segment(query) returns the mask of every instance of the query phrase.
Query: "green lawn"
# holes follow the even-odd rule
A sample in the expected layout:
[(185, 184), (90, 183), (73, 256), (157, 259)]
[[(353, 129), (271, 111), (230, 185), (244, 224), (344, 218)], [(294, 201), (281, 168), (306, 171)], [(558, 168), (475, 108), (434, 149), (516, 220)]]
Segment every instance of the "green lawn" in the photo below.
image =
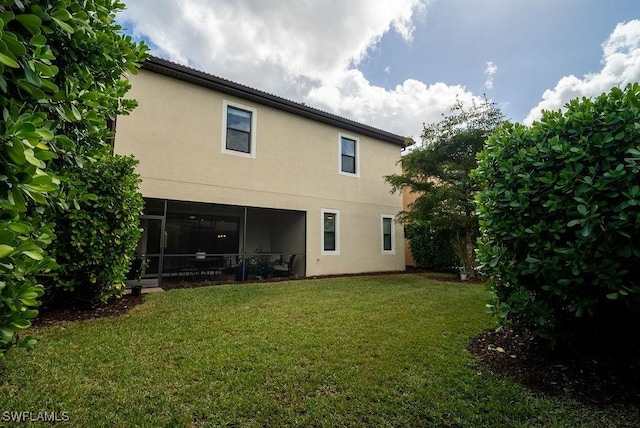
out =
[[(620, 426), (631, 422), (619, 419), (626, 409), (589, 407), (567, 399), (536, 396), (519, 385), (486, 373), (464, 347), (471, 338), (494, 324), (484, 310), (487, 293), (481, 285), (445, 283), (409, 274), (222, 286), (176, 290), (146, 296), (146, 303), (133, 309), (127, 316), (58, 325), (34, 332), (40, 342), (33, 351), (12, 350), (0, 375), (0, 423), (5, 411), (67, 412), (70, 426), (388, 426), (598, 426)], [(636, 410), (625, 415), (638, 417)]]

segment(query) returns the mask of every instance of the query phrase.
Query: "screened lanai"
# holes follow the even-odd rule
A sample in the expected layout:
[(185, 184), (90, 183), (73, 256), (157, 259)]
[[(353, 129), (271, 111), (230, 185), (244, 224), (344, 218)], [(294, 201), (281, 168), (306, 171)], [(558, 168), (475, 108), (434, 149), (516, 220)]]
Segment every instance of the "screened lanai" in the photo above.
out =
[(297, 211), (145, 198), (145, 210), (141, 220), (142, 236), (137, 246), (136, 257), (149, 261), (141, 282), (143, 286), (157, 286), (167, 281), (240, 280), (261, 275), (266, 276), (266, 272), (258, 271), (260, 261), (269, 260), (271, 265), (270, 275), (295, 276), (305, 276), (306, 212)]

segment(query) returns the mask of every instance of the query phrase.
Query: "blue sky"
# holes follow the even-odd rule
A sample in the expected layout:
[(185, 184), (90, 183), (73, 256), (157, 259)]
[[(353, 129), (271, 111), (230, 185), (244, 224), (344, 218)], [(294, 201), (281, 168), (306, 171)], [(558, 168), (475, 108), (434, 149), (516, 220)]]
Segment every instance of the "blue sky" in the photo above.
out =
[[(640, 18), (640, 0), (441, 0), (430, 3), (425, 17), (417, 23), (412, 42), (407, 43), (394, 33), (387, 33), (360, 68), (372, 84), (389, 87), (411, 78), (423, 81), (441, 81), (448, 84), (462, 84), (475, 93), (484, 93), (498, 103), (513, 121), (522, 121), (532, 107), (537, 104), (545, 90), (553, 88), (561, 77), (573, 74), (579, 76), (600, 71), (603, 53), (601, 45), (612, 32), (618, 23)], [(484, 71), (488, 62), (492, 62), (497, 68), (491, 89), (486, 88)]]
[(485, 94), (500, 107), (511, 120), (528, 123), (538, 118), (540, 109), (558, 109), (575, 96), (596, 96), (612, 87), (640, 80), (640, 0), (388, 0), (260, 1), (208, 0), (128, 0), (128, 9), (119, 15), (119, 21), (135, 37), (150, 44), (155, 55), (406, 136), (418, 139), (423, 123), (437, 121), (458, 97), (467, 103)]

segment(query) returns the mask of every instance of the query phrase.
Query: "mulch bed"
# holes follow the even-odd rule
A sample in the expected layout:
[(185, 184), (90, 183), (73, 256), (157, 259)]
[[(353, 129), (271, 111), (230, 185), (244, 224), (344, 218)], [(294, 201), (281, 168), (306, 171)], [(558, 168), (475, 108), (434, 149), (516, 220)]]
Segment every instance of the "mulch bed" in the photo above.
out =
[(33, 327), (43, 327), (67, 321), (80, 321), (99, 318), (120, 316), (128, 312), (131, 308), (144, 302), (144, 296), (138, 296), (124, 295), (119, 299), (115, 299), (103, 306), (93, 308), (84, 306), (71, 306), (52, 308), (45, 308), (41, 309), (39, 315), (32, 321)]
[(640, 359), (636, 356), (612, 352), (605, 349), (598, 353), (561, 354), (552, 352), (546, 344), (527, 331), (517, 332), (510, 328), (504, 327), (494, 331), (489, 331), (474, 338), (467, 347), (470, 352), (480, 358), (481, 365), (495, 374), (516, 380), (532, 391), (552, 395), (565, 395), (587, 403), (598, 405), (607, 405), (614, 404), (629, 405), (640, 408)]

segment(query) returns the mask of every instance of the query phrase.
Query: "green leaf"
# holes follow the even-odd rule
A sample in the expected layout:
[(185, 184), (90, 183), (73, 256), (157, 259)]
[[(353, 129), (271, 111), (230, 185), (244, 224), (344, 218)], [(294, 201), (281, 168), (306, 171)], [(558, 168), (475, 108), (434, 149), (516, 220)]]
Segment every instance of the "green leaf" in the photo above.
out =
[(13, 12), (9, 11), (3, 11), (5, 12), (0, 12), (0, 20), (5, 24), (9, 23), (11, 21), (15, 18), (15, 14)]
[(11, 242), (15, 239), (17, 235), (13, 232), (9, 230), (4, 230), (0, 229), (0, 244), (6, 244)]
[(583, 205), (579, 205), (577, 206), (577, 210), (582, 216), (586, 216), (588, 212), (587, 208)]
[(19, 68), (19, 65), (17, 61), (6, 55), (2, 53), (0, 53), (0, 63), (12, 68)]
[(29, 320), (23, 319), (19, 319), (12, 322), (11, 325), (17, 328), (18, 329), (25, 329), (30, 327), (31, 326), (31, 322)]
[(51, 177), (45, 175), (41, 175), (33, 178), (31, 182), (25, 185), (27, 187), (33, 190), (43, 192), (49, 192), (54, 191), (58, 189), (58, 185), (54, 183)]
[(14, 334), (14, 331), (6, 327), (0, 327), (0, 336), (1, 336), (6, 340), (11, 340)]
[(32, 199), (36, 202), (40, 204), (46, 204), (47, 202), (46, 198), (39, 192), (37, 191), (32, 191), (25, 189), (25, 193)]
[(5, 32), (2, 36), (2, 41), (6, 44), (8, 48), (15, 57), (21, 57), (25, 55), (27, 51), (22, 42), (20, 42), (14, 34), (9, 32)]
[(35, 67), (32, 63), (28, 63), (23, 67), (24, 73), (25, 71), (25, 76), (28, 82), (37, 87), (41, 86), (41, 80), (40, 76), (36, 73)]
[(55, 137), (55, 141), (63, 148), (69, 150), (74, 148), (75, 147), (75, 143), (70, 139), (66, 136), (62, 135), (56, 135)]
[(0, 244), (0, 258), (5, 258), (12, 254), (14, 252), (15, 248), (5, 244)]
[(12, 189), (11, 196), (13, 203), (19, 212), (23, 212), (26, 211), (26, 202), (23, 196), (21, 190), (16, 187)]
[(15, 19), (21, 23), (27, 30), (33, 34), (40, 34), (40, 27), (42, 23), (41, 19), (37, 15), (31, 14), (23, 14), (15, 16)]
[(35, 152), (35, 157), (40, 160), (45, 161), (53, 159), (55, 157), (53, 153), (49, 151), (43, 151), (43, 150), (36, 153)]
[(27, 148), (24, 152), (26, 161), (30, 164), (40, 168), (45, 168), (46, 166), (43, 162), (35, 157), (33, 150)]
[(39, 297), (39, 295), (37, 292), (31, 291), (27, 291), (20, 296), (21, 299), (35, 299)]
[(82, 118), (82, 116), (75, 104), (72, 104), (71, 106), (71, 110), (74, 117), (77, 121), (80, 121)]
[(28, 233), (30, 231), (30, 227), (26, 224), (22, 223), (12, 223), (7, 227), (11, 230), (17, 233), (24, 234)]
[(56, 18), (52, 18), (58, 26), (64, 30), (66, 32), (70, 34), (72, 34), (74, 33), (74, 29), (68, 24), (61, 20)]
[(42, 260), (43, 258), (43, 257), (42, 253), (34, 251), (24, 251), (21, 253), (35, 260)]
[(27, 349), (31, 349), (37, 345), (37, 339), (30, 337), (26, 339), (25, 338), (24, 345)]
[(59, 20), (64, 21), (71, 19), (71, 15), (67, 10), (63, 9), (59, 9), (57, 10), (51, 14), (51, 16)]
[(14, 139), (11, 143), (6, 145), (6, 151), (10, 159), (15, 163), (19, 165), (23, 165), (26, 161), (25, 152), (25, 148), (23, 144), (18, 140)]
[(53, 65), (47, 65), (40, 62), (35, 62), (34, 65), (39, 73), (43, 76), (49, 78), (54, 76), (58, 74), (59, 68)]
[(619, 296), (617, 292), (613, 292), (606, 295), (606, 299), (607, 298), (611, 300), (616, 300)]
[(45, 46), (47, 42), (47, 39), (41, 34), (36, 34), (30, 39), (29, 44), (33, 46)]

